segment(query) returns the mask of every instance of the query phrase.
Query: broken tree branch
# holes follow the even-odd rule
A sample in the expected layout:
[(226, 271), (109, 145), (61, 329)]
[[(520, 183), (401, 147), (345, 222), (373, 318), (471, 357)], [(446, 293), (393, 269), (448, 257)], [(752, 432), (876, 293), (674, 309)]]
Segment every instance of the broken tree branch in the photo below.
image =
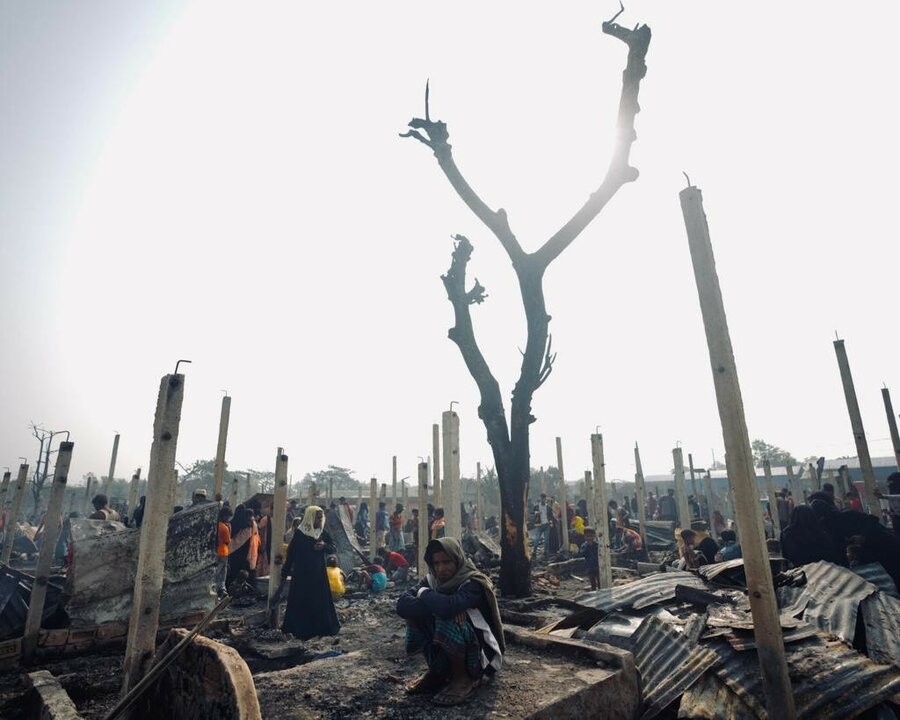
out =
[(534, 254), (546, 268), (584, 229), (597, 215), (622, 186), (637, 179), (639, 172), (629, 165), (630, 148), (637, 136), (634, 125), (635, 116), (640, 110), (638, 99), (640, 83), (647, 71), (645, 60), (651, 37), (650, 27), (638, 24), (634, 29), (625, 28), (612, 21), (603, 22), (602, 31), (625, 42), (629, 49), (626, 67), (623, 73), (623, 83), (619, 106), (616, 141), (606, 175), (600, 186), (576, 214)]
[(472, 211), (496, 236), (515, 266), (521, 261), (525, 254), (518, 240), (511, 230), (505, 210), (501, 208), (494, 211), (482, 200), (469, 184), (455, 164), (446, 123), (430, 120), (429, 95), (428, 84), (426, 84), (425, 118), (413, 118), (408, 124), (410, 130), (399, 136), (414, 138), (432, 149), (442, 170), (459, 196)]
[(488, 433), (489, 439), (503, 437), (508, 443), (509, 433), (499, 385), (492, 373), (476, 341), (470, 311), (470, 304), (482, 302), (486, 296), (485, 289), (478, 281), (470, 291), (466, 291), (466, 268), (474, 248), (468, 239), (461, 235), (456, 235), (450, 266), (446, 274), (441, 277), (454, 311), (455, 324), (448, 332), (448, 337), (458, 346), (468, 370), (478, 386), (481, 397), (479, 416), (485, 424), (495, 431)]

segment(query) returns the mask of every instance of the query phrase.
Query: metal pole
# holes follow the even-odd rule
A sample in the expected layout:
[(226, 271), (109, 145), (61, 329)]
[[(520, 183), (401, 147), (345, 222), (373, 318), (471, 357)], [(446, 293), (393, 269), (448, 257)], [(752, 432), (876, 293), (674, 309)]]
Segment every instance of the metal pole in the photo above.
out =
[(33, 659), (37, 646), (52, 564), (54, 559), (59, 532), (62, 507), (74, 443), (65, 441), (60, 444), (54, 472), (53, 483), (44, 522), (43, 539), (30, 598), (22, 644), (22, 659), (28, 664)]
[(795, 717), (794, 701), (784, 653), (783, 639), (767, 550), (763, 540), (762, 518), (759, 510), (755, 471), (729, 332), (700, 190), (692, 185), (679, 193), (681, 202), (706, 335), (720, 418), (722, 425), (729, 476), (735, 497), (735, 513), (739, 527), (743, 528), (742, 545), (745, 573), (768, 717), (772, 720), (788, 720)]
[(862, 420), (846, 351), (843, 340), (839, 339), (833, 342), (836, 354), (856, 448), (864, 482), (867, 508), (869, 513), (878, 517), (879, 521), (883, 520), (879, 501), (876, 495), (876, 486), (873, 467), (863, 426)]

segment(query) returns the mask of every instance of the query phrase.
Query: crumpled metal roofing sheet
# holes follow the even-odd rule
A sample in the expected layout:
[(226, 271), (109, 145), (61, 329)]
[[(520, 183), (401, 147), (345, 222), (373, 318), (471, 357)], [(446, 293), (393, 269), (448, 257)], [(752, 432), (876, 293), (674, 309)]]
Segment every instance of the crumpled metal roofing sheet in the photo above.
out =
[[(900, 670), (888, 665), (878, 664), (840, 642), (826, 640), (820, 636), (784, 647), (793, 689), (797, 718), (852, 718), (900, 692)], [(761, 718), (765, 717), (764, 698), (757, 653), (753, 652), (737, 652), (724, 643), (718, 642), (714, 648), (721, 658), (721, 663), (710, 670)]]
[(876, 586), (878, 590), (894, 597), (900, 599), (900, 594), (893, 580), (881, 564), (877, 562), (855, 567), (851, 570)]
[(654, 616), (648, 616), (635, 635), (634, 640), (635, 647), (634, 652), (635, 663), (641, 674), (642, 698), (646, 708), (641, 720), (648, 720), (661, 712), (704, 674), (710, 668), (719, 661), (718, 655), (707, 648), (692, 644), (671, 625)]
[(878, 588), (850, 569), (824, 561), (801, 566), (807, 578), (806, 590), (809, 595), (809, 602), (803, 614), (803, 619), (847, 642), (852, 644), (856, 631), (857, 616), (860, 604), (864, 599), (877, 592)]
[(866, 647), (867, 653), (872, 660), (900, 667), (900, 600), (883, 592), (879, 592), (863, 600), (861, 606), (866, 636)]
[(689, 572), (678, 571), (654, 574), (620, 586), (584, 593), (574, 598), (575, 602), (585, 606), (607, 611), (625, 607), (640, 609), (658, 603), (675, 600), (675, 585), (683, 585), (698, 589), (705, 590), (707, 587), (703, 580)]

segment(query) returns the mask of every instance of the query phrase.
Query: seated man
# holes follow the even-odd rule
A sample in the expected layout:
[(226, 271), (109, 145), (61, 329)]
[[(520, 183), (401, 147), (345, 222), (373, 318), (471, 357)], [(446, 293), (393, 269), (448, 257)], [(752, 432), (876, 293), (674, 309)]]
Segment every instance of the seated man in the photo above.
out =
[(91, 502), (95, 510), (87, 519), (109, 521), (120, 521), (119, 513), (108, 506), (108, 497), (102, 493), (95, 496)]
[(741, 547), (737, 542), (736, 532), (733, 530), (723, 530), (720, 536), (722, 544), (715, 561), (726, 561), (743, 557)]
[(416, 590), (402, 595), (397, 602), (397, 613), (407, 621), (407, 653), (423, 652), (429, 669), (407, 690), (412, 694), (435, 694), (432, 700), (436, 705), (449, 706), (464, 703), (473, 696), (483, 677), (492, 675), (500, 668), (505, 647), (501, 620), (491, 581), (466, 558), (458, 540), (446, 537), (427, 543), (425, 558), (429, 571)]
[(700, 566), (715, 562), (715, 557), (719, 551), (718, 546), (713, 539), (707, 536), (701, 542), (697, 543), (698, 536), (696, 532), (692, 530), (686, 529), (681, 531), (681, 535), (683, 542), (683, 556), (686, 561), (686, 567), (689, 569), (694, 569)]

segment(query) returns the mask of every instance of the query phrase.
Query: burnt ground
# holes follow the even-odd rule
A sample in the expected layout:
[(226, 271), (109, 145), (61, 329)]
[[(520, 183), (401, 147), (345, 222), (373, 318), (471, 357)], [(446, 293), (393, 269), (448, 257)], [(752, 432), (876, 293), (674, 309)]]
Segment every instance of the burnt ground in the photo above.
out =
[[(508, 648), (502, 672), (479, 690), (478, 696), (461, 708), (437, 708), (426, 697), (406, 695), (405, 686), (425, 670), (422, 656), (406, 657), (403, 621), (393, 612), (397, 596), (408, 587), (392, 587), (379, 596), (356, 595), (336, 603), (342, 626), (339, 636), (303, 642), (264, 627), (265, 599), (239, 598), (205, 634), (238, 650), (253, 673), (263, 718), (329, 719), (334, 718), (440, 718), (446, 720), (469, 718), (516, 718), (526, 716), (549, 689), (561, 683), (578, 687), (578, 674), (588, 668), (565, 658), (512, 645)], [(101, 719), (119, 698), (123, 656), (121, 651), (92, 654), (41, 665), (58, 677), (85, 719)], [(0, 673), (0, 718), (24, 718), (24, 675), (19, 671)], [(567, 577), (558, 581), (537, 571), (534, 599), (571, 598), (588, 587), (577, 578)], [(568, 608), (545, 604), (533, 614), (550, 621), (569, 614)]]

